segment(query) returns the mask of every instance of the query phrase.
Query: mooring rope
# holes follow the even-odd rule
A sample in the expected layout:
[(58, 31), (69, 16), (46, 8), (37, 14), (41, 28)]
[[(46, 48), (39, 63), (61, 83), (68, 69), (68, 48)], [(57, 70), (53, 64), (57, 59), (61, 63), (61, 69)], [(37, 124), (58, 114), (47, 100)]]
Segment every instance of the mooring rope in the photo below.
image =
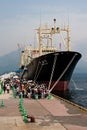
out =
[(40, 62), (41, 61), (39, 61), (37, 66), (34, 78), (34, 82), (35, 81), (37, 74)]
[(55, 54), (53, 65), (51, 74), (50, 79), (50, 80), (48, 87), (48, 91), (50, 88), (51, 84), (54, 72), (56, 64), (58, 54)]
[(50, 92), (51, 92), (59, 81), (68, 69), (71, 64), (76, 56), (78, 54), (75, 54), (69, 63), (66, 67), (65, 69), (59, 77), (55, 83), (49, 91)]
[[(34, 80), (35, 81), (36, 81), (41, 71), (44, 64), (43, 65), (40, 61), (39, 64), (41, 63), (41, 67), (40, 67), (39, 71), (37, 71), (38, 74), (36, 76)], [(38, 68), (39, 68), (39, 67), (38, 66)]]

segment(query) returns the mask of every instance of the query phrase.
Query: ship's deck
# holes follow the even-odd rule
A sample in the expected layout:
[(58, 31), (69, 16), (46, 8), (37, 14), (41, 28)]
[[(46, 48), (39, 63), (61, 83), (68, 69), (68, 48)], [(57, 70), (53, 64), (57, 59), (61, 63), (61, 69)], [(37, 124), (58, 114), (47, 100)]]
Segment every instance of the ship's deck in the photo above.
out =
[(87, 112), (82, 110), (75, 106), (74, 106), (71, 104), (53, 96), (52, 97), (51, 99), (39, 99), (35, 100), (31, 99), (23, 99), (23, 104), (29, 116), (30, 115), (31, 115), (35, 117), (35, 123), (27, 123), (23, 122), (23, 116), (22, 118), (21, 113), (19, 110), (19, 98), (14, 99), (11, 91), (10, 94), (4, 94), (0, 95), (0, 102), (1, 104), (3, 99), (4, 103), (4, 107), (1, 107), (0, 105), (0, 129), (3, 130), (39, 130), (75, 130), (87, 130)]

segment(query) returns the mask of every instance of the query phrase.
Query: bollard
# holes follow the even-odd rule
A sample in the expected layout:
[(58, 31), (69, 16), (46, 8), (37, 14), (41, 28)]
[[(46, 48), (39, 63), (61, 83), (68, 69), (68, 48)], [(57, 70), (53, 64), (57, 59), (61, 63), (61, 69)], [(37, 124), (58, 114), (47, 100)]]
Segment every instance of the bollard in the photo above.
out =
[(3, 90), (4, 89), (0, 89), (0, 94), (2, 94)]
[(1, 108), (2, 107), (6, 106), (4, 104), (4, 100), (2, 100), (1, 104)]
[(25, 109), (22, 111), (22, 116), (27, 116), (27, 113)]
[(14, 98), (16, 98), (16, 92), (14, 90), (13, 96), (14, 94)]
[(27, 117), (28, 116), (23, 116), (23, 121), (26, 123), (30, 122), (29, 121)]
[(38, 99), (38, 95), (36, 93), (35, 97), (36, 101)]
[(20, 112), (23, 112), (24, 110), (24, 108), (22, 106), (20, 109)]
[(51, 94), (49, 94), (47, 98), (47, 99), (51, 99)]

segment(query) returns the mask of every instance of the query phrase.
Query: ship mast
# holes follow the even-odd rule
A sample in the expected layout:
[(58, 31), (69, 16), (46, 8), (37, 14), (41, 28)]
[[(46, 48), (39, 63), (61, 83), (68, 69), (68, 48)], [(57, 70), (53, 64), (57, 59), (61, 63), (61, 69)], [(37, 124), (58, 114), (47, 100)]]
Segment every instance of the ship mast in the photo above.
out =
[(41, 31), (42, 33), (41, 25), (38, 30), (39, 38), (39, 55), (42, 55), (42, 42)]
[(67, 30), (67, 41), (68, 49), (66, 50), (70, 51), (70, 30), (68, 25)]
[[(52, 49), (53, 51), (52, 44), (52, 36), (55, 34), (61, 34), (61, 32), (66, 32), (67, 34), (67, 44), (65, 41), (65, 38), (64, 40), (62, 36), (62, 39), (65, 44), (66, 43), (67, 46), (67, 47), (66, 51), (70, 51), (70, 31), (69, 26), (61, 28), (60, 27), (56, 27), (56, 19), (54, 19), (54, 27), (50, 28), (49, 29), (46, 25), (44, 28), (40, 26), (37, 30), (39, 42), (38, 44), (39, 56), (42, 55), (43, 47), (43, 42), (42, 44), (43, 39), (47, 39), (47, 48), (44, 48), (48, 50), (48, 48), (50, 51)], [(51, 45), (50, 43), (50, 50), (48, 44), (48, 43), (48, 40), (50, 40)]]

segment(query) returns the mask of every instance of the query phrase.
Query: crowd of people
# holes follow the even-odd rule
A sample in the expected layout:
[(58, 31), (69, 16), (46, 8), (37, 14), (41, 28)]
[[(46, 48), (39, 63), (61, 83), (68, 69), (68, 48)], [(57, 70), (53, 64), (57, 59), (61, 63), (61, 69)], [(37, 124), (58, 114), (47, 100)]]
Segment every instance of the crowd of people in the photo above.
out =
[(44, 84), (37, 84), (32, 81), (19, 80), (21, 79), (19, 78), (15, 79), (13, 78), (9, 78), (11, 79), (6, 79), (3, 81), (1, 82), (0, 80), (0, 87), (3, 89), (4, 93), (9, 93), (13, 86), (16, 94), (17, 97), (18, 95), (19, 99), (22, 95), (24, 97), (22, 98), (37, 99), (44, 99), (45, 98), (50, 94), (48, 89), (46, 85)]
[(17, 96), (19, 96), (19, 98), (20, 98), (22, 94), (23, 98), (36, 99), (42, 99), (46, 98), (49, 94), (49, 92), (45, 84), (43, 84), (39, 85), (33, 82), (21, 82), (23, 83), (19, 83), (21, 84), (19, 85), (16, 84), (18, 83), (14, 84), (15, 91)]

